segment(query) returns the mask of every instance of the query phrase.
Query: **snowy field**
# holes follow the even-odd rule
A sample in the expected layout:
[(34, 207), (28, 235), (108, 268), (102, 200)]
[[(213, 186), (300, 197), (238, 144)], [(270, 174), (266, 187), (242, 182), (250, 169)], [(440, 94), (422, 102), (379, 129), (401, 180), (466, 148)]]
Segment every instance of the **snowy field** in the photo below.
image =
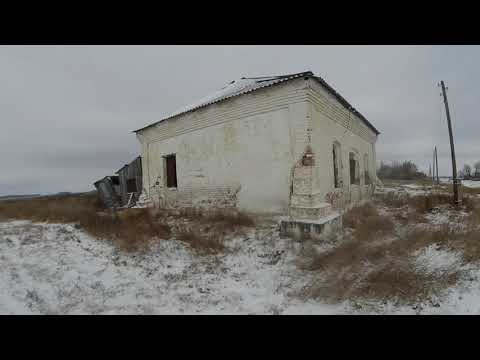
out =
[[(471, 188), (480, 188), (480, 181), (470, 180), (462, 180), (461, 183), (463, 186)], [(442, 183), (451, 184), (452, 182), (451, 180), (447, 179), (440, 179), (441, 184)]]
[(263, 240), (248, 236), (231, 245), (237, 251), (223, 256), (201, 256), (194, 254), (183, 244), (174, 240), (158, 242), (148, 254), (136, 255), (121, 254), (112, 245), (92, 238), (70, 225), (50, 224), (33, 224), (23, 221), (0, 223), (0, 314), (230, 314), (337, 313), (342, 312), (341, 306), (329, 306), (316, 303), (305, 303), (290, 298), (287, 294), (292, 288), (291, 284), (301, 285), (302, 278), (289, 261), (286, 251), (289, 243), (266, 236)]
[(480, 188), (480, 181), (464, 180), (462, 180), (462, 185), (471, 188)]
[[(404, 314), (480, 314), (480, 271), (475, 265), (468, 268), (468, 277), (449, 289), (444, 297), (416, 306), (398, 306), (388, 303), (375, 303), (368, 307), (360, 307), (348, 302), (334, 304), (304, 299), (297, 294), (312, 276), (311, 272), (299, 270), (296, 261), (303, 246), (288, 239), (279, 239), (277, 227), (269, 225), (248, 230), (244, 236), (239, 236), (229, 242), (227, 251), (218, 255), (198, 255), (186, 245), (174, 239), (156, 241), (151, 250), (145, 253), (130, 254), (121, 252), (107, 241), (93, 238), (72, 225), (64, 224), (31, 223), (27, 221), (0, 222), (0, 314), (366, 314), (371, 313)], [(433, 272), (441, 272), (453, 267), (462, 267), (457, 254), (430, 246), (418, 252), (415, 266)], [(447, 212), (437, 211), (427, 216), (427, 220), (435, 227), (455, 220)], [(415, 194), (424, 190), (414, 186), (381, 190), (407, 191)], [(332, 246), (325, 244), (323, 251)]]

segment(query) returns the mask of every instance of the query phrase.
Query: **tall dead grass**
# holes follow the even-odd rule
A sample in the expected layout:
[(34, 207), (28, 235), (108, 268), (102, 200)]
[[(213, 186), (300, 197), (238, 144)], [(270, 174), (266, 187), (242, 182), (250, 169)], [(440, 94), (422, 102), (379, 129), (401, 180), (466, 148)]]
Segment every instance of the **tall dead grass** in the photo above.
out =
[(212, 210), (189, 208), (184, 208), (173, 213), (173, 215), (183, 218), (196, 221), (205, 224), (217, 224), (225, 230), (233, 230), (240, 227), (251, 227), (255, 226), (255, 222), (253, 218), (244, 212), (224, 209), (225, 210), (217, 210), (219, 209)]
[(224, 234), (218, 231), (211, 231), (206, 233), (202, 233), (184, 227), (176, 233), (176, 238), (181, 241), (187, 243), (190, 247), (196, 251), (201, 254), (215, 254), (221, 252), (225, 250), (225, 238)]
[(368, 203), (364, 205), (352, 208), (343, 215), (343, 225), (354, 229), (354, 235), (357, 240), (365, 241), (393, 231), (394, 227), (394, 224), (391, 219), (387, 216), (380, 215), (376, 209), (372, 204)]
[[(344, 215), (344, 223), (353, 229), (352, 235), (346, 235), (338, 245), (329, 251), (319, 253), (313, 249), (302, 254), (299, 263), (302, 269), (313, 272), (313, 280), (302, 291), (303, 296), (335, 302), (348, 300), (357, 301), (391, 301), (403, 305), (421, 302), (443, 294), (446, 289), (455, 284), (466, 275), (466, 271), (459, 265), (438, 272), (417, 263), (418, 253), (431, 246), (451, 253), (460, 254), (461, 265), (480, 264), (480, 209), (475, 207), (470, 216), (473, 225), (465, 232), (459, 233), (446, 225), (436, 230), (413, 226), (410, 230), (397, 232), (389, 220), (382, 219), (374, 207), (369, 204), (352, 209)], [(423, 198), (411, 214), (421, 214), (429, 209), (431, 204), (425, 204)], [(439, 204), (450, 199), (437, 197)], [(405, 202), (411, 207), (413, 202)], [(369, 224), (364, 230), (363, 224)]]
[(410, 304), (418, 302), (423, 302), (435, 296), (440, 296), (444, 290), (453, 285), (462, 278), (463, 272), (460, 268), (455, 268), (444, 271), (432, 271), (418, 266), (416, 262), (416, 255), (418, 251), (432, 245), (452, 251), (459, 251), (467, 262), (480, 261), (480, 244), (479, 233), (459, 235), (443, 230), (434, 232), (422, 231), (414, 231), (388, 242), (360, 241), (353, 239), (347, 240), (336, 248), (325, 253), (311, 253), (308, 260), (303, 263), (303, 269), (318, 272), (312, 282), (303, 290), (302, 295), (307, 297), (320, 299), (324, 301), (339, 302), (347, 300), (362, 301), (392, 301), (398, 304)]
[[(35, 199), (0, 202), (0, 219), (22, 219), (40, 222), (63, 223), (74, 223), (89, 233), (97, 237), (110, 239), (121, 248), (129, 251), (146, 250), (153, 240), (160, 238), (167, 239), (174, 235), (178, 239), (187, 243), (196, 250), (203, 253), (212, 253), (224, 250), (224, 240), (227, 235), (236, 233), (245, 228), (255, 226), (255, 221), (250, 216), (242, 212), (230, 211), (210, 211), (194, 209), (184, 209), (174, 212), (155, 209), (128, 209), (120, 211), (105, 210), (95, 193), (86, 195), (75, 195), (58, 198), (39, 198)], [(190, 226), (171, 226), (175, 219), (179, 222), (187, 222)]]
[(227, 237), (242, 233), (246, 228), (255, 227), (255, 220), (249, 215), (245, 213), (232, 210), (212, 210), (188, 208), (184, 208), (173, 213), (174, 217), (188, 220), (189, 225), (184, 225), (177, 227), (175, 231), (177, 239), (190, 245), (190, 247), (199, 253), (204, 254), (214, 254), (226, 250), (225, 242)]
[(153, 238), (170, 238), (170, 227), (164, 222), (162, 217), (147, 209), (130, 209), (124, 212), (104, 211), (95, 193), (87, 195), (74, 195), (67, 197), (56, 198), (52, 197), (15, 201), (6, 201), (0, 202), (0, 218), (7, 219), (21, 219), (39, 222), (62, 223), (73, 223), (94, 236), (113, 240), (115, 244), (128, 251), (139, 250), (147, 247)]

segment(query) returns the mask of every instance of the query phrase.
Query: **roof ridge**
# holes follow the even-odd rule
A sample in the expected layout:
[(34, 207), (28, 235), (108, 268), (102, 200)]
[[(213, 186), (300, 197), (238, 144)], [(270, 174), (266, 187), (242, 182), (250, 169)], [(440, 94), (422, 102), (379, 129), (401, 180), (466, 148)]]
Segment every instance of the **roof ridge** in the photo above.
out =
[(278, 75), (265, 76), (253, 77), (241, 77), (241, 79), (248, 79), (252, 80), (259, 79), (277, 79), (286, 78), (303, 74), (309, 74), (307, 75), (311, 76), (315, 75), (309, 70), (301, 72), (288, 74)]

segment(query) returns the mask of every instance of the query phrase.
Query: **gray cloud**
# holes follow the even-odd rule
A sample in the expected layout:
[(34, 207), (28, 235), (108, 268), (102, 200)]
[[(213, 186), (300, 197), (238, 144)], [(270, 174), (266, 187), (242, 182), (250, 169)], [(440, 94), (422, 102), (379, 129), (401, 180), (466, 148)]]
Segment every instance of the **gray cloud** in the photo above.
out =
[(323, 77), (365, 115), (381, 132), (377, 146), (378, 161), (411, 159), (427, 170), (434, 144), (439, 148), (440, 173), (446, 175), (451, 172), (447, 126), (437, 82), (443, 79), (448, 83), (459, 168), (480, 158), (480, 146), (477, 141), (480, 128), (475, 109), (479, 97), (477, 87), (480, 74), (476, 69), (480, 59), (480, 48), (476, 46), (0, 46), (0, 147), (2, 166), (0, 177), (0, 194), (91, 190), (93, 181), (116, 170), (139, 154), (139, 145), (132, 130), (154, 121), (241, 76), (278, 74), (310, 70)]

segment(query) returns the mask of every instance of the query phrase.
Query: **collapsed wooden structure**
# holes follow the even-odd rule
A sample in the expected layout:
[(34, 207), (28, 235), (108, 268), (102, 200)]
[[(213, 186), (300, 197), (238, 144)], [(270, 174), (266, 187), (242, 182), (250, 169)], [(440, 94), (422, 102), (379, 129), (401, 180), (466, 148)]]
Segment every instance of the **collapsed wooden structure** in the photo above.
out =
[(127, 208), (135, 205), (142, 191), (142, 168), (141, 157), (139, 156), (129, 163), (125, 165), (116, 172), (117, 175), (107, 176), (95, 182), (94, 184), (101, 200), (107, 208)]

